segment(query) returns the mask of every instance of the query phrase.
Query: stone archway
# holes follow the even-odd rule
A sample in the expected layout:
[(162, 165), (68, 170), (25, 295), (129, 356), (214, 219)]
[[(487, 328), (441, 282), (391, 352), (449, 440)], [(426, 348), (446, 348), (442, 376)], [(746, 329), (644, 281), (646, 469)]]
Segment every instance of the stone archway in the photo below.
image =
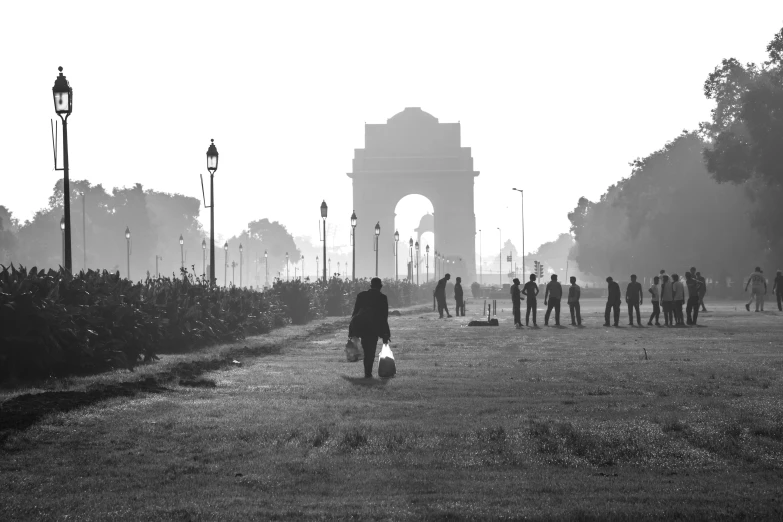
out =
[(375, 275), (374, 230), (376, 222), (380, 224), (378, 261), (380, 278), (394, 278), (394, 213), (397, 203), (404, 197), (411, 194), (420, 194), (429, 199), (433, 206), (435, 244), (432, 249), (441, 253), (449, 259), (460, 259), (465, 272), (459, 274), (467, 284), (475, 280), (475, 244), (474, 179), (480, 173), (473, 170), (473, 161), (470, 148), (461, 146), (461, 128), (459, 123), (441, 123), (434, 117), (418, 108), (407, 108), (382, 124), (365, 124), (365, 149), (355, 149), (352, 172), (347, 174), (353, 181), (353, 202), (358, 221), (356, 232), (356, 277), (371, 277)]

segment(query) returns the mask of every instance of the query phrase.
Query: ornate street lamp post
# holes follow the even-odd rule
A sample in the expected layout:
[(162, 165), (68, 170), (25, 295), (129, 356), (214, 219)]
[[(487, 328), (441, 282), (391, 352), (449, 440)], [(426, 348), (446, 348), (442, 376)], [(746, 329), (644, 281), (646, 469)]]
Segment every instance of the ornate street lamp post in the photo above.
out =
[[(206, 206), (206, 201), (204, 201), (205, 208), (210, 208), (210, 267), (209, 282), (210, 286), (216, 285), (215, 266), (215, 249), (214, 226), (214, 175), (218, 168), (218, 163), (219, 155), (214, 143), (213, 138), (206, 154), (207, 158), (207, 169), (210, 173), (210, 205)], [(202, 197), (204, 197), (203, 190), (203, 177), (202, 180)]]
[(379, 237), (381, 229), (379, 222), (377, 222), (375, 228), (375, 242), (376, 260), (376, 264), (375, 277), (378, 277), (378, 261), (379, 241)]
[(288, 252), (285, 253), (286, 263), (286, 280), (288, 283), (289, 279), (289, 256)]
[(427, 244), (425, 249), (426, 255), (425, 259), (426, 273), (426, 281), (428, 284), (429, 278), (429, 270), (428, 261), (430, 248)]
[(409, 256), (410, 262), (408, 272), (408, 281), (412, 283), (413, 281), (413, 247), (414, 243), (412, 238), (410, 238), (409, 241)]
[(240, 265), (239, 263), (240, 271), (240, 288), (242, 287), (242, 283), (243, 279), (242, 280), (243, 262), (243, 247), (241, 243), (240, 243), (239, 247), (240, 257)]
[(395, 231), (394, 237), (395, 243), (394, 253), (395, 269), (395, 280), (398, 280), (398, 266), (399, 262), (398, 257), (398, 252), (399, 232)]
[(68, 146), (67, 120), (72, 111), (73, 91), (66, 78), (62, 73), (63, 67), (58, 67), (59, 75), (56, 79), (52, 89), (55, 112), (61, 118), (63, 130), (63, 190), (64, 212), (62, 229), (64, 246), (63, 260), (65, 271), (72, 273), (71, 236), (70, 201), (69, 159)]
[(227, 240), (224, 244), (224, 288), (227, 287), (227, 277), (228, 257), (228, 247)]
[(355, 235), (355, 231), (357, 224), (357, 217), (354, 210), (351, 216), (351, 228), (352, 226), (351, 243), (353, 248), (352, 269), (352, 279), (354, 283), (356, 280), (355, 270), (356, 264), (356, 254)]
[(181, 234), (179, 238), (179, 242), (181, 249), (181, 269), (184, 269), (184, 240), (182, 235)]
[(415, 267), (416, 265), (416, 281), (417, 287), (419, 284), (419, 264), (420, 250), (419, 241), (415, 242), (416, 260)]
[(327, 204), (326, 204), (324, 199), (320, 207), (320, 211), (323, 222), (323, 255), (324, 259), (323, 274), (323, 279), (322, 284), (326, 285), (327, 281), (326, 254), (326, 221), (328, 210)]
[(128, 226), (126, 226), (125, 236), (126, 240), (127, 263), (127, 277), (130, 281), (130, 260), (129, 262), (130, 256), (130, 242), (131, 234)]

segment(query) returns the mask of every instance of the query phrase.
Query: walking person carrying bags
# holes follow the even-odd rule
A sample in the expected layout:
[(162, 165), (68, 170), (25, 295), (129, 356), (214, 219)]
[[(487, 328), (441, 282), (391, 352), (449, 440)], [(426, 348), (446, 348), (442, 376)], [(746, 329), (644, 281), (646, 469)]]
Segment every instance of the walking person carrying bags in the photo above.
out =
[(372, 373), (378, 339), (382, 339), (384, 344), (388, 344), (390, 337), (390, 330), (388, 322), (388, 298), (381, 292), (382, 282), (380, 278), (372, 278), (370, 289), (357, 295), (354, 309), (349, 327), (349, 337), (360, 337), (362, 348), (364, 352), (364, 366), (365, 378), (372, 378)]

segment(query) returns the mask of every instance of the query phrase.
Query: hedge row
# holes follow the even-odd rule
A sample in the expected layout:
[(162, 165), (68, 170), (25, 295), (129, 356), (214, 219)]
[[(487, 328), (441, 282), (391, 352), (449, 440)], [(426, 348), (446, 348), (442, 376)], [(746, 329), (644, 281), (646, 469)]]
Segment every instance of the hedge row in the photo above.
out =
[[(151, 278), (141, 282), (133, 282), (106, 271), (89, 271), (71, 275), (62, 271), (29, 269), (3, 266), (0, 272), (0, 381), (98, 372), (111, 368), (133, 368), (138, 362), (156, 359), (156, 353), (191, 350), (214, 343), (236, 341), (247, 335), (261, 334), (290, 323), (303, 324), (326, 315), (350, 315), (356, 293), (369, 287), (369, 281), (349, 282), (332, 278), (325, 287), (317, 283), (276, 281), (270, 291), (262, 292), (250, 289), (214, 287), (186, 272), (181, 279)], [(384, 289), (393, 308), (431, 300), (432, 290), (403, 282), (386, 281)]]

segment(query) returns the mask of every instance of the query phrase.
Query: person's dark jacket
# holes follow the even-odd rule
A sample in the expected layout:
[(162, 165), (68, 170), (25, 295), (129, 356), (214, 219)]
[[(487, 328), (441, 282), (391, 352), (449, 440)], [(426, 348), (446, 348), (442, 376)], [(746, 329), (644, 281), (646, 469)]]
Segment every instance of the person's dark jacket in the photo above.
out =
[(621, 292), (620, 287), (618, 283), (613, 281), (608, 284), (608, 303), (615, 304), (621, 304)]
[(390, 330), (388, 322), (388, 301), (387, 296), (378, 289), (372, 289), (361, 292), (357, 296), (354, 309), (349, 327), (349, 337), (379, 337), (386, 341), (390, 339)]
[(626, 300), (631, 303), (639, 303), (642, 298), (643, 292), (642, 288), (641, 283), (632, 281), (628, 283), (626, 290)]
[(521, 301), (522, 299), (520, 290), (519, 285), (516, 284), (511, 286), (511, 296), (512, 304), (515, 306), (520, 306)]
[(441, 301), (445, 301), (446, 297), (446, 287), (447, 281), (445, 277), (440, 279), (437, 284), (434, 293), (436, 299)]
[(463, 298), (463, 290), (461, 284), (462, 283), (456, 283), (454, 287), (454, 295), (455, 299), (457, 302), (461, 302)]

